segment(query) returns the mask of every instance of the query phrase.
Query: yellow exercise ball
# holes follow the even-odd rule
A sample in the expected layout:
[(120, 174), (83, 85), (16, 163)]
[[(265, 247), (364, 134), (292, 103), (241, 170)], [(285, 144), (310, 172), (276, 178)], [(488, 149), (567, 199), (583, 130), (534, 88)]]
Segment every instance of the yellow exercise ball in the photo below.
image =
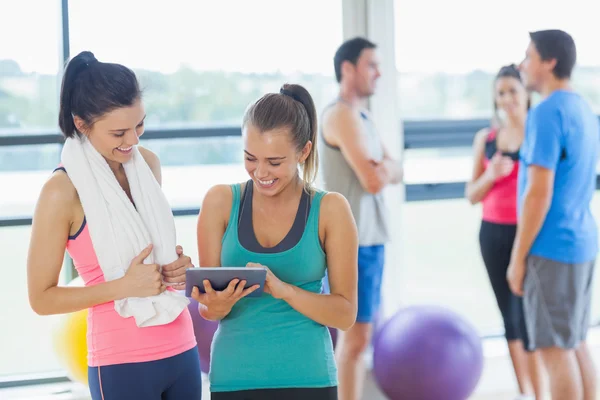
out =
[[(80, 311), (68, 314), (62, 317), (54, 334), (54, 340), (55, 350), (60, 362), (67, 372), (70, 379), (88, 385), (87, 340), (86, 341), (87, 332), (87, 321), (88, 311), (86, 309)], [(79, 277), (71, 281), (67, 286), (84, 286), (83, 280)]]

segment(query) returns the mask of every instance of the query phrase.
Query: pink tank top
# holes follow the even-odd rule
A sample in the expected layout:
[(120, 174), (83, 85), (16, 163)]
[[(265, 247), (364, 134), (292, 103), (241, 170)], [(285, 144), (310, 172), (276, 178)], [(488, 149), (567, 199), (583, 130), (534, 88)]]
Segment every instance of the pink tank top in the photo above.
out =
[[(513, 159), (514, 167), (509, 175), (496, 181), (483, 200), (483, 220), (489, 222), (500, 224), (517, 224), (517, 187), (519, 164), (519, 151), (512, 153), (505, 153), (503, 154)], [(497, 151), (496, 138), (496, 130), (492, 130), (489, 134), (487, 139), (485, 148), (484, 167), (488, 167), (490, 160)]]
[[(133, 318), (124, 318), (118, 315), (114, 308), (114, 301), (88, 308), (87, 331), (88, 365), (92, 367), (127, 363), (152, 361), (178, 355), (196, 346), (196, 342), (191, 317), (187, 307), (174, 322), (166, 325), (138, 328)], [(87, 287), (105, 282), (104, 277), (96, 256), (89, 233), (86, 221), (77, 234), (69, 238), (67, 249), (79, 274)]]

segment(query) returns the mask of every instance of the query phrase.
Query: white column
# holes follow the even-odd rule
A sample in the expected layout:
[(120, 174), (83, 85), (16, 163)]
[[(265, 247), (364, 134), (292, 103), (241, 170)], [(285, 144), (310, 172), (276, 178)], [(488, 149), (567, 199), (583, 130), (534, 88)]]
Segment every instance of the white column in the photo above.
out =
[[(384, 143), (394, 158), (401, 161), (403, 149), (403, 133), (398, 104), (398, 75), (396, 64), (394, 0), (343, 0), (343, 22), (344, 40), (357, 36), (364, 36), (376, 44), (380, 62), (381, 76), (378, 81), (376, 94), (371, 98), (370, 107), (376, 125)], [(386, 250), (386, 262), (383, 280), (383, 295), (382, 302), (384, 315), (388, 317), (395, 313), (401, 305), (402, 293), (398, 292), (400, 277), (400, 263), (402, 252), (402, 222), (401, 214), (404, 197), (404, 185), (396, 185), (386, 189), (385, 193), (390, 215), (390, 226), (392, 236)]]
[(343, 35), (344, 41), (353, 37), (360, 36), (367, 37), (367, 20), (366, 16), (369, 0), (342, 0), (343, 22)]

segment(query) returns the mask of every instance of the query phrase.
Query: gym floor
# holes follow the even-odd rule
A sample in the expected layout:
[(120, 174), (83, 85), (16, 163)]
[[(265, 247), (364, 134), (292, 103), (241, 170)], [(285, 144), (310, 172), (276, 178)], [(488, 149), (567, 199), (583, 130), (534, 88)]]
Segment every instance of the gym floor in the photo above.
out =
[[(505, 343), (500, 339), (486, 340), (484, 347), (484, 352), (486, 357), (483, 374), (474, 394), (469, 400), (512, 400), (516, 398), (517, 390)], [(90, 400), (86, 392), (86, 388), (79, 384), (65, 383), (33, 387), (8, 389), (0, 390), (0, 399), (7, 400), (21, 399), (38, 400)], [(386, 398), (377, 388), (371, 375), (368, 374), (363, 400), (385, 400)], [(600, 366), (600, 329), (593, 329), (589, 335), (588, 342), (592, 351), (596, 364)], [(209, 399), (208, 382), (205, 382), (205, 399)]]

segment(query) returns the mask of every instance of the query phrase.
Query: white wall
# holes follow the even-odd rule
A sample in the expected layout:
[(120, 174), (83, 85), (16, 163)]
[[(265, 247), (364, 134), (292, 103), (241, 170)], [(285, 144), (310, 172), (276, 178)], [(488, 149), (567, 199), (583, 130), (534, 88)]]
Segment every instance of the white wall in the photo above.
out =
[[(371, 98), (370, 107), (376, 125), (383, 140), (393, 157), (401, 161), (403, 148), (403, 137), (401, 117), (398, 113), (398, 98), (397, 69), (395, 61), (394, 0), (343, 0), (343, 32), (344, 40), (357, 36), (364, 36), (378, 45), (377, 49), (380, 60), (381, 76), (378, 83), (376, 94)], [(404, 185), (397, 185), (386, 189), (386, 197), (390, 215), (391, 241), (387, 247), (383, 289), (383, 310), (386, 317), (394, 313), (400, 306), (397, 299), (402, 296), (389, 296), (385, 294), (397, 292), (401, 266), (398, 262), (401, 258), (402, 245), (401, 234), (401, 207), (404, 200)]]

